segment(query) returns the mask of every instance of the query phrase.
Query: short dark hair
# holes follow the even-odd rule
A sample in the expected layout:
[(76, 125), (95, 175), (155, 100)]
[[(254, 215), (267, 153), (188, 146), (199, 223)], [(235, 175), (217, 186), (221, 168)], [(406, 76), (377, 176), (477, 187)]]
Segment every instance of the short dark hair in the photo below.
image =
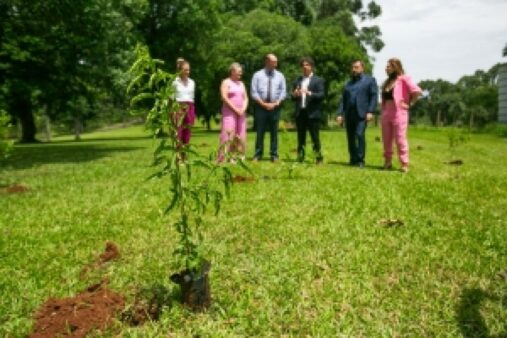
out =
[(351, 62), (351, 66), (352, 65), (358, 62), (359, 62), (364, 69), (365, 65), (364, 62), (360, 59), (355, 59)]
[(303, 66), (303, 62), (304, 64), (305, 62), (311, 65), (312, 68), (314, 68), (314, 62), (312, 58), (310, 57), (302, 57), (300, 60), (299, 65), (302, 66)]

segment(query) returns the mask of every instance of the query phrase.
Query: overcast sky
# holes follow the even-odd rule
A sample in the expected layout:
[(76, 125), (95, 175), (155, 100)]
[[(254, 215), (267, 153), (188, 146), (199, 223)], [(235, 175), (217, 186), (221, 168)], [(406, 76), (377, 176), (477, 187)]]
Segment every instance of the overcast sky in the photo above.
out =
[(387, 60), (391, 57), (397, 57), (401, 59), (406, 72), (413, 77), (416, 82), (425, 79), (436, 79), (440, 78), (454, 82), (464, 75), (472, 74), (475, 70), (480, 69), (486, 70), (498, 62), (507, 62), (507, 59), (502, 57), (502, 50), (507, 42), (507, 0), (375, 0), (382, 7), (382, 15), (372, 22), (380, 26), (385, 47), (378, 53), (373, 53), (375, 60), (374, 75), (380, 83), (386, 76), (384, 71)]

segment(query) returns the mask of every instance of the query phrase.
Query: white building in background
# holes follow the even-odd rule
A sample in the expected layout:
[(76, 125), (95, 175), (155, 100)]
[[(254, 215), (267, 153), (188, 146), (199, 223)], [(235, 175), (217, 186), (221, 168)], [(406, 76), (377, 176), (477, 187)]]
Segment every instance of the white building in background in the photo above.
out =
[(502, 63), (499, 69), (498, 80), (498, 88), (499, 92), (498, 99), (499, 103), (498, 116), (498, 121), (502, 123), (507, 123), (507, 63)]

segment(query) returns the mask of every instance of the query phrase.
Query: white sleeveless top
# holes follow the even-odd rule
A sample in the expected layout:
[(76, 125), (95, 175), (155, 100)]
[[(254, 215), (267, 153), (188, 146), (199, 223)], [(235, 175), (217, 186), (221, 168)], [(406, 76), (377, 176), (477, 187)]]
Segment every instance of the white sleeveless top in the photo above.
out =
[(194, 102), (195, 96), (195, 83), (192, 79), (188, 78), (187, 81), (187, 85), (185, 86), (179, 76), (173, 81), (173, 85), (175, 88), (175, 98), (177, 102)]

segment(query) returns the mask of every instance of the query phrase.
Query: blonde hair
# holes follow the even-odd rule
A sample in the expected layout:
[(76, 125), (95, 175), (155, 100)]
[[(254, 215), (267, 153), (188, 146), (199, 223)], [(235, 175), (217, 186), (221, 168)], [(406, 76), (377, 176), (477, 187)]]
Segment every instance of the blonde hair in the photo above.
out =
[(185, 58), (180, 57), (178, 58), (177, 58), (176, 62), (177, 70), (180, 71), (181, 71), (182, 67), (185, 65), (189, 65), (189, 62), (184, 59)]
[(240, 63), (236, 62), (233, 62), (229, 67), (228, 72), (229, 70), (229, 75), (231, 74), (234, 69), (242, 70), (243, 68)]

